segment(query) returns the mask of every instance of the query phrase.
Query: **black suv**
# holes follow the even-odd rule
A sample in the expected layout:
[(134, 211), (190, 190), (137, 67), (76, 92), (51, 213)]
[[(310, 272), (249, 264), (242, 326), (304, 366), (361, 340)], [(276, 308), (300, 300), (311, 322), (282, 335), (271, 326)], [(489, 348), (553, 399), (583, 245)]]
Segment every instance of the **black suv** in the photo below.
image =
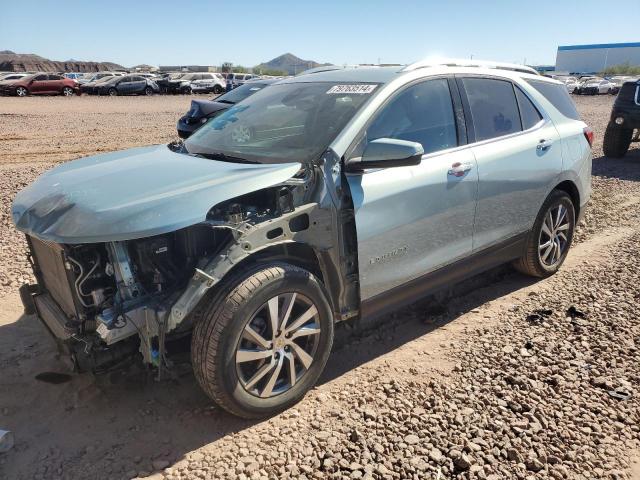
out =
[(618, 158), (623, 157), (627, 152), (632, 142), (640, 141), (640, 80), (633, 82), (627, 82), (622, 85), (613, 107), (610, 119), (606, 129), (603, 146), (604, 154), (609, 157)]

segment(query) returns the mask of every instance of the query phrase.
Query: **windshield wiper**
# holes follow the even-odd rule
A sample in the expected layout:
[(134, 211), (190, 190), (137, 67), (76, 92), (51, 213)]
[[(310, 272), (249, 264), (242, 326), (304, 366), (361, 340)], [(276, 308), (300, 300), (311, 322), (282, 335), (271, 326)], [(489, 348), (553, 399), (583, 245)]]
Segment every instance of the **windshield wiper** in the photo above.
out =
[(260, 162), (257, 162), (248, 160), (244, 158), (225, 154), (226, 153), (220, 152), (213, 152), (209, 153), (199, 152), (190, 152), (189, 155), (196, 156), (213, 160), (219, 160), (234, 163), (256, 164)]
[(214, 100), (220, 103), (230, 104), (232, 105), (236, 103), (225, 99), (219, 100), (215, 99), (217, 100)]

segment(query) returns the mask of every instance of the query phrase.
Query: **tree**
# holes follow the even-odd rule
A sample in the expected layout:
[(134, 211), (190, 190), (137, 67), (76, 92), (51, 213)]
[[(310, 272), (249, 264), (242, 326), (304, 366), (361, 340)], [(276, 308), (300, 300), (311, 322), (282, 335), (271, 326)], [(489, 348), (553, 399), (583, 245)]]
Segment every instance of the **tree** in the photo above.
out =
[(601, 72), (601, 75), (640, 75), (640, 66), (633, 66), (628, 62), (625, 63), (608, 67)]

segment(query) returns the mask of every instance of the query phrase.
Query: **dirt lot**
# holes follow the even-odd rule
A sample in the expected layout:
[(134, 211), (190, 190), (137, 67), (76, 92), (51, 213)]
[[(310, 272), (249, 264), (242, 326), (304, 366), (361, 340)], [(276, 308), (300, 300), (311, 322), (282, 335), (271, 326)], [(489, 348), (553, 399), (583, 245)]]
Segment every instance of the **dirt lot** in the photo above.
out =
[[(189, 96), (143, 98), (0, 98), (0, 427), (14, 431), (17, 445), (0, 458), (0, 479), (152, 478), (492, 478), (640, 478), (640, 396), (640, 252), (640, 150), (636, 149), (622, 161), (602, 157), (601, 141), (613, 98), (608, 96), (575, 98), (584, 120), (596, 130), (592, 202), (576, 237), (576, 244), (559, 275), (537, 283), (503, 267), (457, 287), (457, 297), (416, 305), (387, 319), (377, 328), (344, 329), (319, 385), (295, 408), (262, 422), (241, 421), (215, 408), (198, 388), (186, 364), (178, 367), (171, 380), (159, 384), (137, 369), (107, 377), (73, 376), (67, 383), (53, 384), (34, 379), (38, 373), (65, 371), (45, 330), (32, 317), (23, 316), (15, 288), (30, 276), (23, 255), (23, 240), (10, 225), (10, 203), (16, 192), (53, 164), (98, 152), (173, 140), (176, 117), (188, 109)], [(621, 387), (633, 395), (625, 400), (615, 399), (607, 393)], [(553, 310), (549, 317), (526, 319), (536, 308)], [(585, 313), (585, 318), (565, 313), (572, 306)]]

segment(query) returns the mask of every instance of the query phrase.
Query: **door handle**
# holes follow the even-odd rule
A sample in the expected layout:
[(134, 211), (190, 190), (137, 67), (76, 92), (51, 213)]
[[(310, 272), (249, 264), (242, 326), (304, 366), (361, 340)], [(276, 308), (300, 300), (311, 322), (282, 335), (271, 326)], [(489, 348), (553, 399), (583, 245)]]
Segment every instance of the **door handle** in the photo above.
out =
[(448, 176), (461, 177), (463, 176), (473, 168), (473, 163), (469, 162), (460, 163), (462, 162), (456, 162), (451, 165), (451, 167), (448, 171)]
[(536, 147), (538, 151), (543, 152), (545, 152), (551, 148), (553, 142), (549, 140), (541, 139)]

